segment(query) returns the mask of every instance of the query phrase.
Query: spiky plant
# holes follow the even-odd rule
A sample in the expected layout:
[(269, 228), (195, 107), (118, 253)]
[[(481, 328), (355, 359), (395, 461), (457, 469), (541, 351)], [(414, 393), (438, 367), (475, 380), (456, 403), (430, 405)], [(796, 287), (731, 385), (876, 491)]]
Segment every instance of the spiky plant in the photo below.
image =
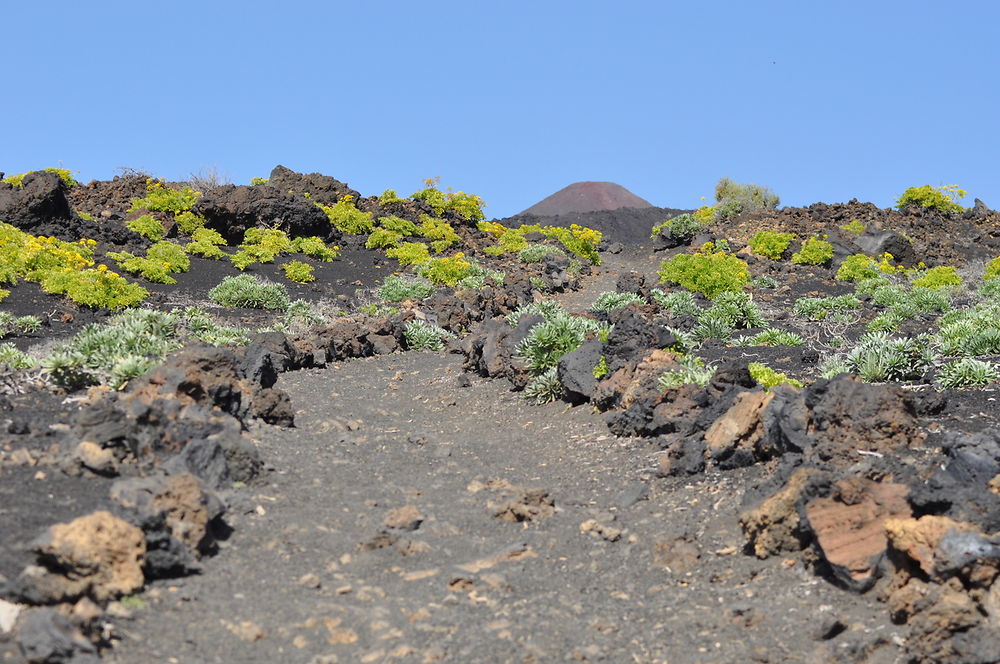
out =
[(977, 386), (984, 386), (1000, 380), (1000, 372), (996, 364), (972, 358), (963, 358), (957, 361), (947, 364), (940, 368), (937, 373), (936, 381), (942, 388), (957, 388)]
[(857, 374), (867, 382), (905, 381), (918, 378), (930, 367), (937, 357), (930, 346), (929, 339), (926, 335), (910, 338), (894, 338), (883, 332), (871, 332), (862, 337), (857, 346), (847, 353), (845, 360), (852, 372)]
[(701, 358), (691, 355), (685, 355), (678, 358), (679, 369), (664, 372), (657, 381), (659, 386), (662, 390), (687, 384), (693, 384), (704, 386), (710, 381), (716, 370), (713, 365), (706, 365)]
[(429, 296), (435, 292), (435, 286), (425, 279), (409, 279), (394, 275), (389, 275), (377, 292), (379, 297), (385, 302), (393, 303), (411, 299), (421, 299)]
[(542, 404), (556, 401), (562, 397), (564, 393), (564, 388), (557, 376), (557, 368), (553, 367), (533, 377), (524, 388), (523, 393), (524, 398), (531, 400), (538, 404)]
[(27, 369), (35, 366), (35, 361), (29, 356), (18, 349), (12, 343), (0, 343), (0, 366), (5, 366), (14, 369)]
[(430, 350), (437, 351), (442, 349), (444, 344), (443, 340), (451, 335), (441, 327), (416, 319), (407, 323), (404, 328), (404, 337), (409, 350)]
[(241, 307), (274, 310), (284, 310), (289, 305), (289, 298), (287, 290), (283, 285), (247, 274), (243, 274), (236, 276), (229, 276), (208, 292), (209, 297), (218, 304), (228, 307)]
[(537, 375), (555, 366), (562, 356), (580, 346), (588, 333), (597, 333), (599, 328), (596, 321), (581, 317), (575, 317), (561, 311), (559, 313), (533, 327), (526, 338), (517, 345), (515, 353), (524, 359), (531, 372)]
[(506, 316), (505, 321), (512, 327), (516, 327), (523, 316), (530, 315), (540, 315), (548, 320), (555, 316), (566, 313), (556, 302), (549, 300), (541, 300), (543, 301), (529, 303), (521, 306)]
[(762, 346), (802, 346), (806, 341), (798, 334), (790, 331), (770, 328), (753, 336), (753, 345)]
[(697, 305), (693, 296), (690, 292), (682, 290), (666, 293), (660, 289), (653, 289), (651, 292), (651, 297), (665, 312), (678, 316), (688, 315), (697, 316), (701, 310)]
[(609, 312), (624, 308), (636, 303), (642, 303), (643, 299), (638, 295), (634, 293), (624, 293), (612, 291), (604, 291), (596, 299), (591, 308), (594, 311), (600, 311)]

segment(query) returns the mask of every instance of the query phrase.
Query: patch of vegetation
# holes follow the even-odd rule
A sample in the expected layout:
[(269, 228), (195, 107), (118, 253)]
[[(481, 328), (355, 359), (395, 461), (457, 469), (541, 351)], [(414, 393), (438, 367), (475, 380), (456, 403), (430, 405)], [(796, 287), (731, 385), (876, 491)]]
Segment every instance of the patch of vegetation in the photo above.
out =
[(666, 293), (660, 289), (652, 289), (651, 294), (652, 299), (667, 313), (677, 316), (682, 316), (686, 315), (697, 316), (701, 311), (695, 302), (693, 295), (689, 292), (683, 290)]
[(0, 311), (0, 337), (4, 337), (12, 334), (28, 334), (36, 332), (42, 327), (42, 320), (36, 316), (30, 315), (17, 317), (10, 313)]
[(769, 328), (749, 338), (746, 345), (759, 346), (801, 346), (805, 344), (805, 340), (798, 334), (790, 331), (773, 328)]
[(133, 199), (128, 212), (135, 212), (141, 210), (180, 213), (191, 208), (196, 203), (200, 193), (186, 186), (179, 189), (175, 189), (168, 187), (160, 180), (147, 179), (147, 195), (143, 198)]
[(787, 250), (794, 239), (794, 234), (768, 230), (758, 231), (750, 240), (749, 245), (751, 250), (754, 254), (775, 260), (780, 259)]
[(533, 374), (537, 375), (555, 367), (562, 356), (580, 346), (585, 339), (588, 333), (597, 333), (599, 326), (597, 322), (586, 318), (572, 316), (557, 306), (541, 308), (534, 311), (546, 317), (544, 321), (532, 327), (526, 338), (517, 345), (515, 354), (524, 359), (527, 367)]
[(833, 247), (831, 243), (826, 240), (827, 239), (812, 236), (804, 241), (799, 251), (792, 255), (791, 260), (794, 264), (812, 265), (826, 265), (833, 259)]
[(673, 282), (689, 290), (702, 293), (712, 299), (726, 291), (740, 291), (749, 281), (749, 272), (747, 264), (735, 256), (722, 251), (712, 252), (712, 246), (707, 246), (692, 254), (679, 254), (662, 263), (658, 272), (661, 282)]
[(979, 387), (991, 384), (1000, 380), (1000, 369), (993, 363), (972, 358), (963, 358), (958, 361), (946, 364), (937, 371), (936, 382), (943, 388)]
[(596, 380), (600, 380), (607, 376), (610, 372), (610, 368), (604, 355), (602, 355), (593, 369), (593, 375)]
[(658, 380), (658, 384), (661, 390), (677, 387), (688, 384), (693, 384), (705, 387), (714, 375), (716, 368), (711, 365), (706, 365), (701, 358), (691, 355), (683, 355), (676, 359), (681, 368), (674, 370), (670, 370), (663, 373)]
[(297, 260), (293, 260), (281, 265), (286, 278), (294, 282), (305, 284), (315, 281), (314, 268), (306, 263)]
[(875, 278), (881, 276), (878, 268), (878, 264), (875, 259), (864, 254), (853, 254), (842, 261), (835, 276), (836, 280), (855, 282)]
[(145, 257), (138, 257), (128, 252), (111, 252), (107, 254), (108, 258), (115, 260), (123, 271), (142, 276), (149, 281), (156, 283), (173, 284), (177, 282), (169, 275), (177, 273), (187, 272), (190, 267), (190, 260), (183, 246), (167, 241), (160, 241), (151, 246), (147, 251)]
[(779, 197), (767, 187), (754, 184), (741, 184), (724, 177), (719, 180), (716, 186), (715, 192), (714, 221), (719, 222), (725, 222), (734, 216), (741, 213), (762, 210), (774, 210), (780, 202)]
[(644, 301), (640, 296), (634, 293), (623, 293), (611, 291), (607, 291), (601, 293), (596, 299), (591, 308), (594, 311), (600, 311), (609, 312), (624, 308), (637, 303), (642, 304)]
[(429, 249), (426, 244), (419, 242), (404, 242), (399, 245), (391, 248), (386, 251), (386, 255), (397, 260), (401, 266), (418, 265), (426, 262), (431, 259)]
[(249, 186), (258, 186), (267, 184), (269, 182), (269, 178), (262, 177), (256, 176), (258, 177), (252, 177), (249, 182)]
[(473, 271), (473, 263), (464, 257), (464, 253), (458, 252), (454, 256), (430, 259), (417, 266), (417, 274), (435, 284), (441, 284), (451, 286), (457, 285), (462, 279), (471, 275)]
[(208, 296), (214, 301), (222, 306), (277, 310), (285, 310), (289, 304), (289, 298), (287, 290), (283, 285), (249, 275), (229, 276), (209, 291)]
[(412, 199), (422, 201), (430, 205), (435, 214), (441, 215), (447, 210), (453, 210), (462, 217), (473, 222), (478, 222), (486, 218), (483, 209), (486, 205), (481, 197), (460, 191), (454, 193), (449, 186), (444, 192), (438, 188), (440, 178), (431, 178), (424, 181), (425, 188), (411, 195)]
[(378, 197), (379, 204), (384, 206), (390, 204), (401, 203), (406, 200), (398, 196), (396, 191), (391, 189), (386, 189)]
[(244, 270), (249, 266), (255, 263), (272, 263), (278, 255), (293, 251), (293, 243), (284, 231), (276, 229), (267, 229), (252, 227), (245, 231), (243, 241), (235, 254), (230, 255), (230, 260), (237, 269)]
[(161, 222), (149, 214), (145, 214), (135, 219), (130, 220), (125, 223), (126, 228), (134, 232), (151, 241), (156, 242), (162, 239), (166, 233)]
[(844, 225), (840, 226), (841, 230), (854, 235), (859, 236), (863, 235), (867, 229), (866, 225), (856, 219), (852, 219), (850, 222)]
[(938, 321), (937, 343), (942, 353), (947, 356), (976, 356), (1000, 354), (1000, 303), (990, 302), (967, 309), (952, 311), (944, 314)]
[(356, 207), (353, 201), (353, 196), (345, 195), (333, 206), (318, 205), (326, 214), (332, 225), (342, 232), (355, 235), (367, 234), (372, 231), (374, 224), (371, 213), (363, 212)]
[(436, 253), (440, 253), (455, 244), (460, 242), (461, 238), (446, 221), (424, 214), (419, 217), (421, 223), (419, 229), (419, 234), (426, 239), (431, 240), (430, 245), (431, 249)]
[(985, 265), (985, 271), (983, 277), (984, 281), (1000, 278), (1000, 256), (989, 261)]
[(910, 338), (891, 338), (887, 332), (870, 332), (862, 337), (856, 346), (843, 357), (843, 363), (851, 373), (855, 373), (867, 382), (907, 381), (919, 378), (931, 366), (937, 357), (930, 345), (930, 339), (926, 335)]
[(404, 338), (409, 350), (427, 350), (438, 351), (443, 348), (445, 338), (451, 336), (449, 332), (440, 327), (418, 319), (414, 319), (405, 324), (404, 331)]
[(694, 236), (701, 231), (703, 224), (702, 220), (698, 217), (691, 213), (683, 213), (653, 226), (650, 238), (654, 238), (661, 233), (664, 229), (668, 229), (673, 237), (681, 240), (685, 240)]
[(217, 231), (206, 228), (197, 228), (192, 233), (192, 241), (187, 244), (185, 248), (188, 253), (210, 259), (220, 259), (228, 255), (219, 247), (226, 245), (225, 239)]
[(924, 274), (912, 282), (913, 287), (920, 287), (935, 290), (960, 286), (963, 280), (958, 275), (955, 267), (947, 266), (937, 266), (928, 269)]
[(484, 250), (486, 254), (495, 256), (519, 251), (529, 245), (524, 236), (529, 233), (538, 233), (560, 242), (567, 251), (596, 265), (601, 264), (597, 248), (603, 237), (601, 232), (574, 224), (568, 228), (556, 226), (542, 226), (535, 224), (523, 224), (517, 229), (506, 227), (496, 222), (482, 222), (477, 225), (478, 229), (495, 237), (497, 243)]
[(436, 291), (434, 285), (425, 280), (419, 279), (408, 279), (395, 275), (389, 275), (377, 291), (379, 297), (385, 302), (394, 303), (412, 299), (422, 299), (431, 295)]
[(246, 329), (239, 327), (227, 326), (220, 323), (200, 307), (188, 307), (182, 313), (181, 322), (186, 332), (197, 339), (216, 346), (223, 345), (246, 346), (250, 341), (249, 333)]
[(968, 193), (955, 185), (945, 185), (938, 187), (927, 185), (907, 188), (897, 201), (897, 208), (901, 209), (908, 205), (914, 204), (922, 207), (935, 209), (945, 213), (952, 213), (963, 212), (964, 208), (958, 203)]
[(150, 295), (148, 291), (137, 284), (128, 281), (102, 264), (93, 269), (73, 270), (53, 270), (45, 273), (40, 282), (43, 292), (64, 295), (76, 303), (93, 308), (100, 309), (119, 310), (134, 306)]
[(564, 387), (558, 378), (556, 367), (552, 367), (531, 378), (525, 387), (523, 393), (524, 398), (530, 400), (539, 405), (556, 401), (562, 397), (565, 391)]
[(756, 382), (767, 390), (770, 390), (780, 385), (785, 384), (800, 388), (803, 387), (802, 382), (796, 379), (789, 378), (786, 374), (778, 372), (762, 363), (756, 362), (748, 363), (748, 369), (751, 376)]
[(519, 261), (526, 264), (537, 263), (543, 261), (545, 257), (550, 255), (559, 256), (566, 256), (565, 251), (555, 246), (544, 244), (528, 244), (517, 252)]
[(185, 211), (174, 215), (174, 223), (187, 235), (193, 235), (197, 230), (205, 228), (206, 219), (189, 211)]
[(21, 351), (11, 342), (0, 343), (0, 366), (5, 366), (11, 369), (26, 369), (35, 367), (37, 363), (33, 358)]
[[(43, 172), (53, 173), (60, 177), (69, 189), (80, 184), (72, 177), (70, 169), (48, 168), (44, 168)], [(5, 177), (0, 181), (18, 188), (23, 188), (23, 178), (31, 171)]]

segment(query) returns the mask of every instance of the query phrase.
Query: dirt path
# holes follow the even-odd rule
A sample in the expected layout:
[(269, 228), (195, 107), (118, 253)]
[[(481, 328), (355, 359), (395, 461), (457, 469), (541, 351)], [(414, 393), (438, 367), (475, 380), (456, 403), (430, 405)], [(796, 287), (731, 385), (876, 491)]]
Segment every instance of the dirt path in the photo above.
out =
[[(205, 561), (203, 575), (155, 584), (142, 596), (147, 605), (119, 624), (122, 639), (108, 662), (537, 662), (560, 661), (661, 662), (743, 662), (834, 661), (832, 652), (862, 651), (875, 642), (892, 643), (884, 606), (844, 593), (797, 566), (785, 567), (780, 559), (760, 561), (740, 553), (743, 542), (736, 520), (744, 485), (754, 482), (756, 470), (706, 475), (691, 481), (653, 478), (654, 452), (645, 442), (610, 437), (600, 416), (560, 404), (534, 407), (508, 391), (504, 382), (462, 378), (458, 356), (410, 352), (284, 375), (280, 382), (298, 408), (298, 429), (256, 429), (262, 454), (274, 466), (263, 484), (233, 491), (231, 519), (236, 531), (218, 556)], [(849, 630), (834, 642), (818, 641), (817, 625), (834, 626), (839, 619)]]

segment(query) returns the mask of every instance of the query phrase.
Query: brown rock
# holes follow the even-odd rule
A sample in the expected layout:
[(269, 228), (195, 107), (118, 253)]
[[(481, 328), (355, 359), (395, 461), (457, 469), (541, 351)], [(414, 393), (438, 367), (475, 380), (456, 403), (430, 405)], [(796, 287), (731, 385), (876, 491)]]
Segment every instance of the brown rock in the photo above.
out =
[(79, 443), (76, 449), (76, 455), (82, 465), (93, 472), (102, 475), (117, 475), (118, 471), (118, 462), (111, 450), (103, 448), (95, 443), (88, 441), (84, 441)]
[(767, 499), (757, 507), (742, 514), (740, 518), (740, 525), (753, 546), (754, 552), (761, 559), (783, 552), (798, 551), (805, 547), (805, 537), (797, 507), (811, 481), (822, 476), (822, 471), (806, 468), (795, 471), (783, 489)]
[(885, 532), (885, 523), (890, 519), (909, 518), (911, 511), (906, 499), (908, 488), (902, 485), (875, 482), (861, 478), (847, 478), (836, 483), (830, 496), (813, 500), (806, 504), (805, 511), (822, 556), (830, 564), (835, 576), (851, 589), (866, 590), (875, 580), (878, 566), (886, 550), (888, 543)]
[(714, 459), (723, 459), (731, 455), (738, 448), (755, 451), (759, 442), (765, 434), (763, 419), (763, 413), (774, 397), (773, 392), (742, 392), (736, 396), (735, 404), (721, 417), (710, 426), (705, 435), (708, 451)]
[(655, 541), (652, 548), (653, 565), (676, 573), (689, 569), (695, 565), (701, 556), (700, 548), (695, 540), (688, 536)]
[(50, 573), (65, 576), (68, 580), (66, 598), (86, 593), (99, 602), (134, 592), (143, 586), (144, 580), (142, 565), (146, 547), (142, 530), (104, 511), (98, 511), (68, 523), (51, 526), (47, 533), (33, 543), (33, 547)]
[(925, 515), (918, 519), (908, 518), (888, 520), (883, 524), (888, 541), (893, 550), (905, 555), (908, 559), (917, 564), (926, 575), (931, 576), (934, 571), (934, 553), (945, 534), (952, 530), (961, 531), (972, 531), (976, 529), (970, 524), (961, 523), (944, 516)]
[(196, 552), (202, 551), (213, 542), (208, 523), (215, 517), (215, 510), (209, 508), (210, 495), (203, 490), (198, 478), (190, 474), (159, 476), (121, 480), (111, 486), (111, 498), (125, 507), (137, 510), (141, 515), (162, 514), (172, 535)]
[(502, 505), (494, 511), (494, 517), (504, 521), (513, 522), (529, 521), (552, 516), (555, 512), (554, 500), (545, 489), (526, 489), (516, 498)]
[(424, 517), (416, 507), (412, 505), (406, 505), (406, 506), (392, 510), (385, 518), (382, 523), (384, 527), (396, 530), (408, 531), (412, 531), (417, 529), (423, 521)]

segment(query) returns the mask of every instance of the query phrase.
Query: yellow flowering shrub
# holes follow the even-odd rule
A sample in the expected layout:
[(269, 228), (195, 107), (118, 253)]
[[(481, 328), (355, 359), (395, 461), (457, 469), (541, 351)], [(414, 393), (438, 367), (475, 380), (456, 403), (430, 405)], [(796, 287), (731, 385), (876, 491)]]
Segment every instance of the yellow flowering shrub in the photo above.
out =
[(308, 283), (316, 280), (313, 267), (301, 261), (295, 260), (281, 265), (287, 279), (300, 283)]
[(404, 242), (397, 246), (391, 248), (386, 251), (386, 255), (397, 260), (401, 266), (414, 265), (424, 263), (430, 259), (429, 249), (426, 244), (418, 242)]
[(518, 228), (508, 228), (496, 222), (482, 222), (477, 225), (478, 229), (495, 237), (498, 242), (484, 250), (486, 254), (494, 256), (520, 251), (529, 244), (525, 237), (529, 233), (538, 233), (559, 241), (566, 249), (580, 258), (584, 258), (596, 265), (600, 264), (597, 246), (602, 240), (602, 232), (573, 224), (569, 228), (557, 226), (541, 226), (537, 224), (523, 224)]
[(147, 195), (145, 197), (132, 199), (128, 212), (133, 212), (141, 210), (170, 212), (179, 213), (189, 209), (194, 205), (201, 193), (185, 186), (180, 189), (173, 189), (165, 185), (162, 181), (148, 178), (146, 182)]
[(353, 196), (345, 195), (333, 207), (316, 203), (326, 214), (331, 224), (342, 232), (356, 235), (370, 233), (374, 226), (374, 222), (371, 213), (362, 212), (353, 204)]
[(145, 257), (137, 257), (128, 252), (111, 252), (107, 254), (108, 258), (115, 260), (123, 271), (142, 276), (149, 281), (156, 283), (173, 284), (177, 282), (170, 275), (174, 273), (187, 272), (190, 267), (190, 260), (184, 247), (168, 241), (161, 241), (153, 245), (148, 249)]
[(433, 283), (454, 286), (462, 279), (470, 275), (473, 269), (472, 263), (464, 258), (464, 253), (458, 252), (454, 256), (431, 259), (421, 264), (418, 273)]
[(225, 240), (216, 230), (205, 228), (197, 228), (192, 233), (192, 241), (187, 244), (185, 248), (188, 253), (210, 259), (220, 259), (227, 255), (220, 247), (226, 244)]
[[(72, 177), (70, 169), (46, 168), (42, 171), (57, 174), (63, 181), (67, 187), (71, 188), (79, 185), (79, 182)], [(9, 176), (3, 178), (2, 182), (9, 184), (17, 188), (23, 188), (23, 178), (31, 171)]]
[(40, 281), (43, 292), (65, 295), (75, 302), (90, 307), (117, 310), (133, 306), (142, 301), (149, 294), (147, 290), (123, 278), (103, 265), (99, 265), (95, 268), (80, 270), (63, 269), (48, 271)]
[(431, 241), (430, 246), (437, 253), (439, 253), (456, 243), (460, 242), (460, 237), (446, 221), (425, 214), (420, 216), (421, 224), (419, 230), (419, 234), (423, 237)]
[(165, 230), (161, 222), (151, 215), (145, 214), (135, 219), (127, 221), (125, 227), (154, 242), (161, 240), (165, 235)]

